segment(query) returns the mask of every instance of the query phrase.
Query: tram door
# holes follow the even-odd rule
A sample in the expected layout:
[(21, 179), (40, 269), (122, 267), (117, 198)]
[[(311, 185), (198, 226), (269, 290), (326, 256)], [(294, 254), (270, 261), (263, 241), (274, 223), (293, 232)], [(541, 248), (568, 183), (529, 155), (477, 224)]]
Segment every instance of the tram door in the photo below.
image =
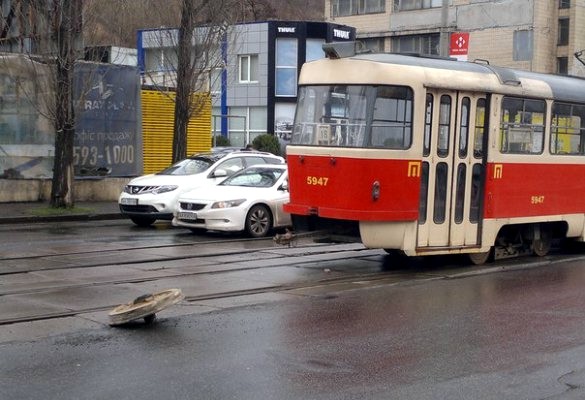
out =
[(419, 207), (419, 219), (417, 243), (419, 249), (443, 247), (453, 248), (472, 247), (481, 244), (480, 231), (480, 203), (483, 195), (482, 182), (484, 143), (483, 136), (487, 126), (486, 95), (482, 93), (473, 93), (427, 90), (422, 166), (421, 171), (421, 195)]

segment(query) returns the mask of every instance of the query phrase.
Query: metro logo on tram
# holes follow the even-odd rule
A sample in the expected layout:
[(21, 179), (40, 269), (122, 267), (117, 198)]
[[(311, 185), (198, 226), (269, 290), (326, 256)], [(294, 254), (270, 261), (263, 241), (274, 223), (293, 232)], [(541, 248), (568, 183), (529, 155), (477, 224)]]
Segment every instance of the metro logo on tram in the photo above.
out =
[(408, 172), (407, 176), (410, 177), (420, 177), (421, 163), (420, 161), (410, 161), (408, 164)]

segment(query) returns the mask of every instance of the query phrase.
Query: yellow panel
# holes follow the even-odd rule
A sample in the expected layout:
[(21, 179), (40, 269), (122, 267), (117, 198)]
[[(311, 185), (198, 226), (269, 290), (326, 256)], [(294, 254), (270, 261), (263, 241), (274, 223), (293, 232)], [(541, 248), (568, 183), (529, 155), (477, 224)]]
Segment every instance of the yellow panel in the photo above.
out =
[[(174, 117), (174, 92), (163, 92), (155, 90), (141, 90), (142, 110), (142, 122), (144, 173), (151, 173), (159, 171), (169, 166), (172, 161), (172, 152)], [(202, 99), (202, 108), (189, 122), (187, 134), (187, 153), (191, 154), (204, 151), (209, 151), (211, 146), (211, 98), (206, 94), (194, 94)]]

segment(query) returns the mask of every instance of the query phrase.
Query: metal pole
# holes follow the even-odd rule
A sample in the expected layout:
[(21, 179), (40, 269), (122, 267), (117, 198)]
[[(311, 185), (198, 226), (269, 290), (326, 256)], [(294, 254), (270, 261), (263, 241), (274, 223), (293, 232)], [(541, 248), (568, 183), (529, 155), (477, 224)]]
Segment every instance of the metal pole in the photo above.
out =
[(442, 0), (441, 18), (440, 39), (440, 56), (444, 57), (448, 57), (449, 53), (449, 41), (448, 22), (449, 0)]

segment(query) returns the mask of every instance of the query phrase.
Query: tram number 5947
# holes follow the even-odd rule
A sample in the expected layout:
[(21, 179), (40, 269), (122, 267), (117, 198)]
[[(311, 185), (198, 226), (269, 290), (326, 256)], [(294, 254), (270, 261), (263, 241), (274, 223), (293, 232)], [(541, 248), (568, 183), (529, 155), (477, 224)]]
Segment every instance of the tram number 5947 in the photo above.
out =
[(541, 195), (539, 196), (531, 196), (531, 204), (543, 204), (544, 202), (545, 197)]
[(315, 186), (327, 186), (328, 181), (328, 177), (327, 177), (307, 176), (306, 181), (308, 185)]

